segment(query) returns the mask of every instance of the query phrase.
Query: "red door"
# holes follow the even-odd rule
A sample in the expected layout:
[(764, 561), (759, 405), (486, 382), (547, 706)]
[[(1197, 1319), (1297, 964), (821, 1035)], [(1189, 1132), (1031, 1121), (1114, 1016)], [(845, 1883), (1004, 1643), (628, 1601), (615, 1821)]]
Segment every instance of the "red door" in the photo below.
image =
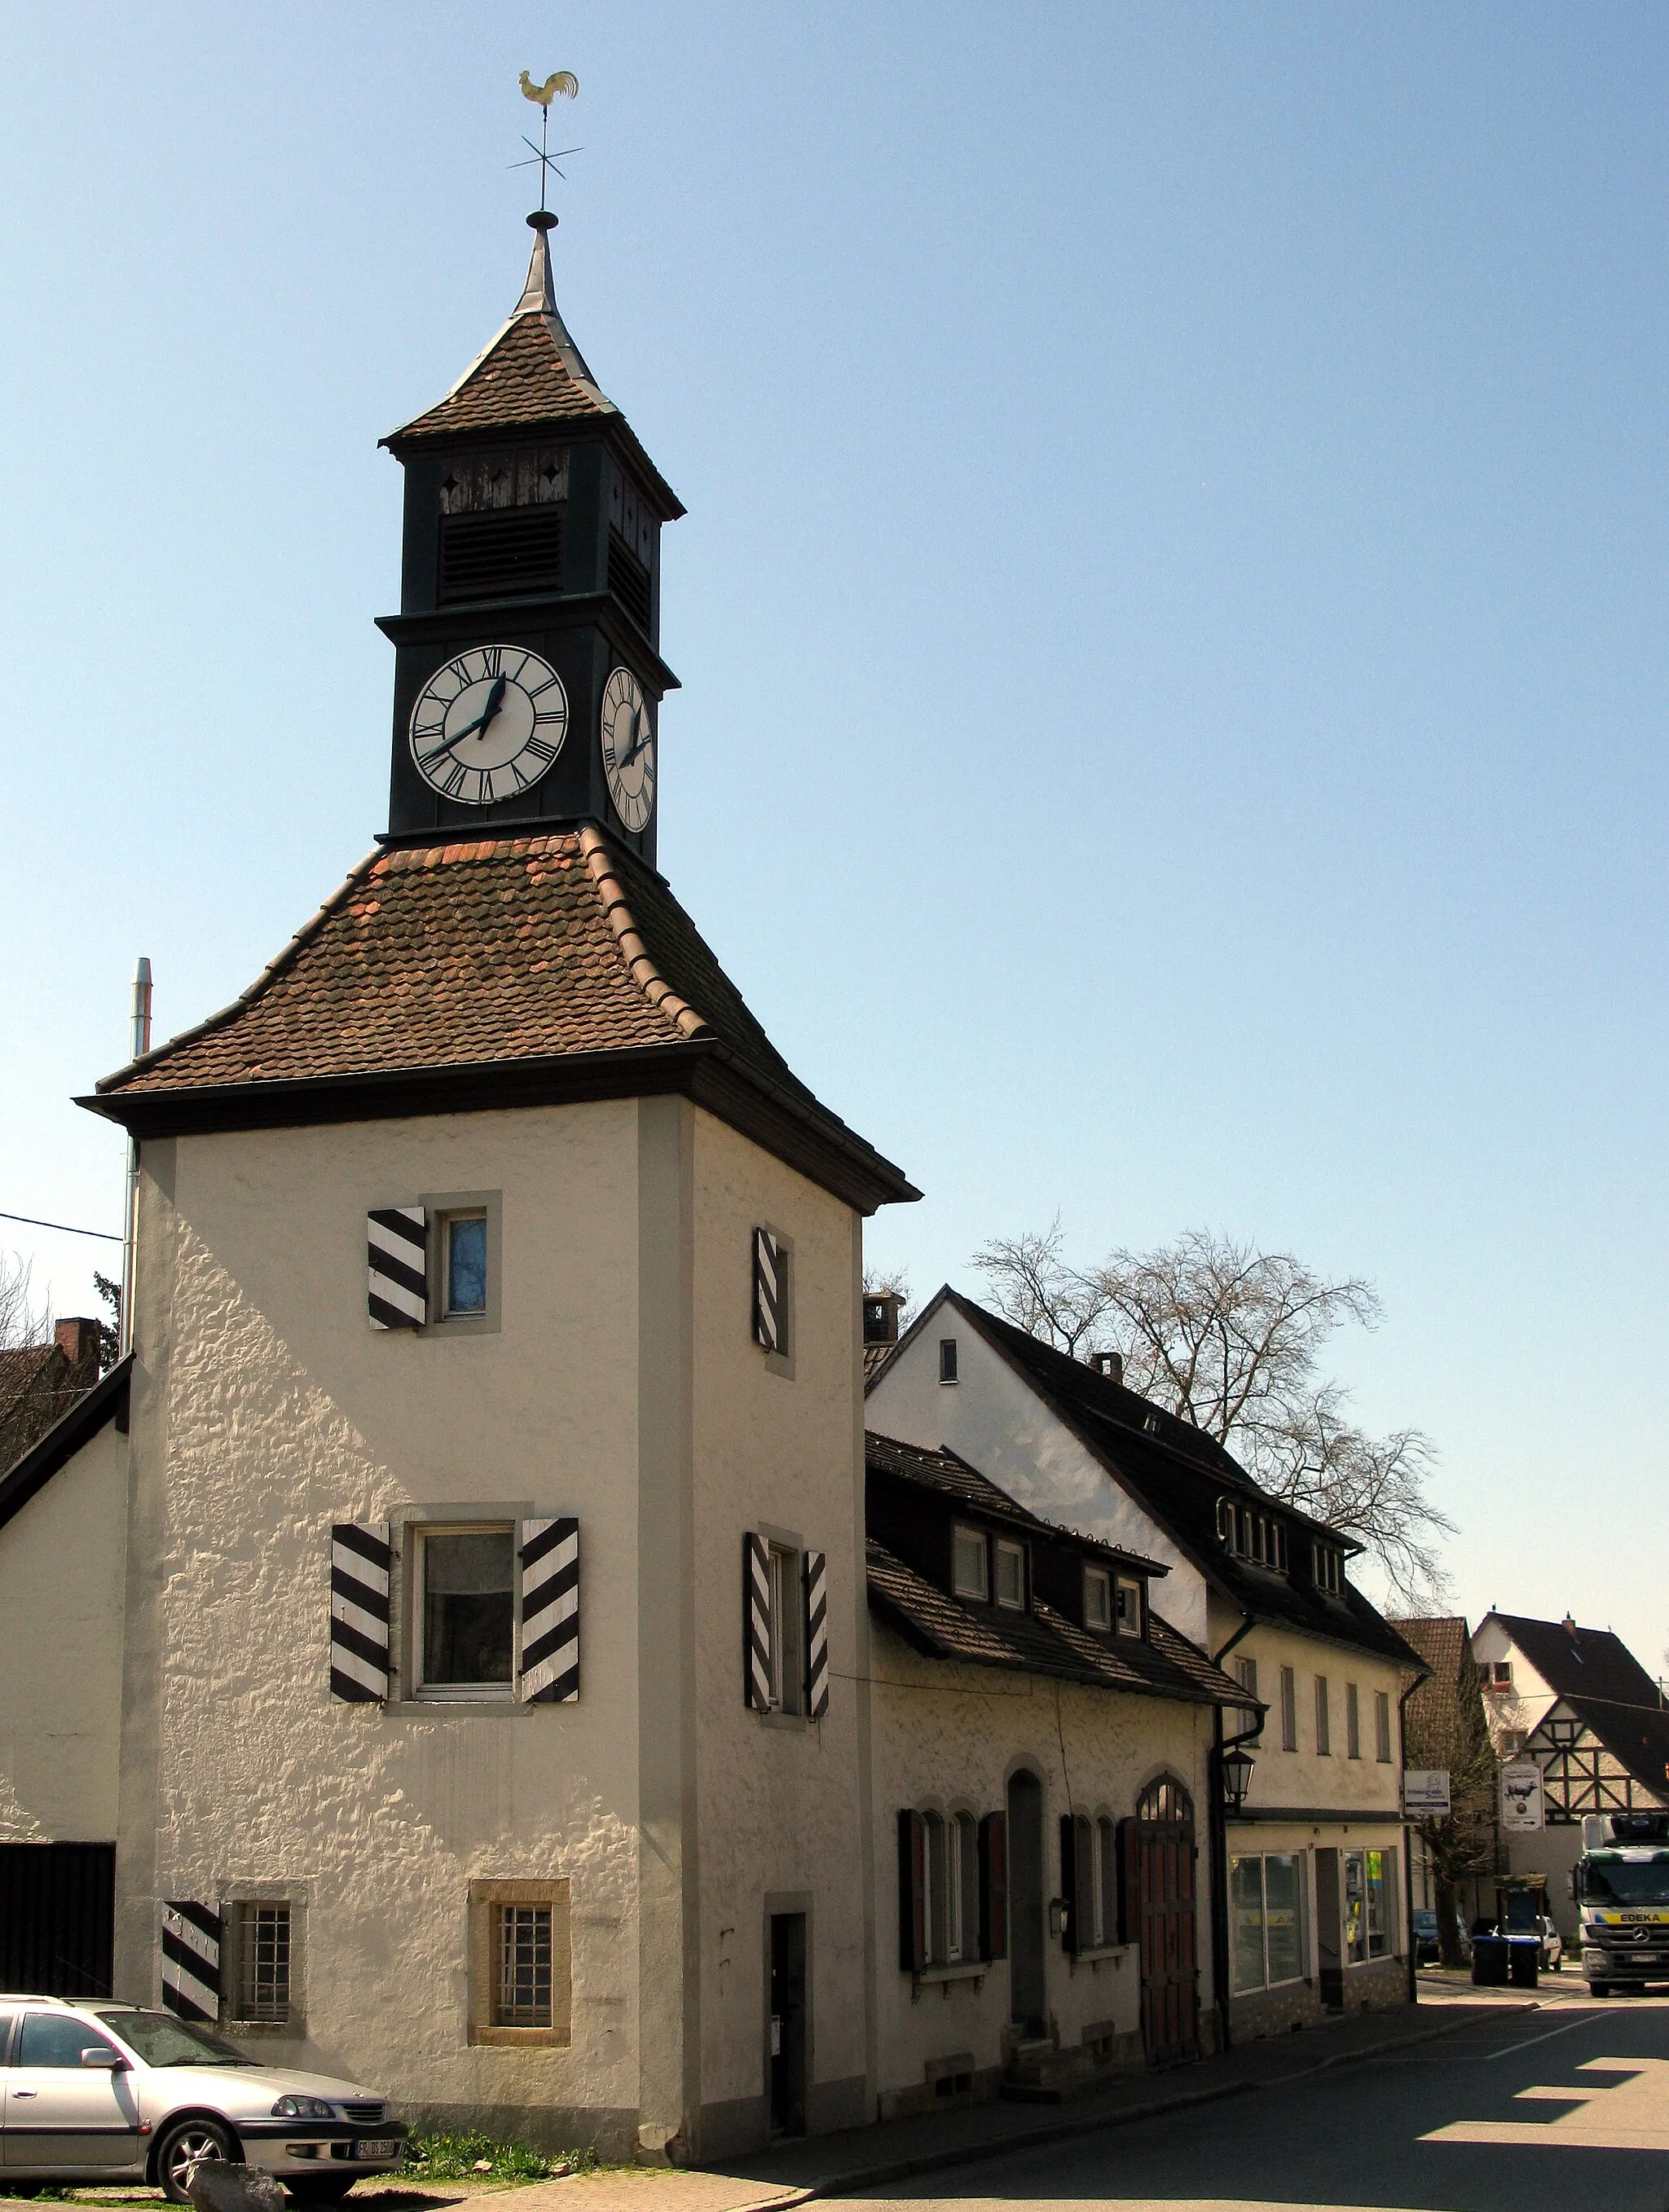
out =
[(1135, 1861), (1132, 1903), (1136, 1906), (1141, 1966), (1142, 2019), (1145, 2053), (1149, 2064), (1163, 2067), (1199, 2057), (1197, 1965), (1195, 1905), (1195, 1851), (1191, 1802), (1178, 1784), (1161, 1780), (1143, 1795), (1132, 1825)]

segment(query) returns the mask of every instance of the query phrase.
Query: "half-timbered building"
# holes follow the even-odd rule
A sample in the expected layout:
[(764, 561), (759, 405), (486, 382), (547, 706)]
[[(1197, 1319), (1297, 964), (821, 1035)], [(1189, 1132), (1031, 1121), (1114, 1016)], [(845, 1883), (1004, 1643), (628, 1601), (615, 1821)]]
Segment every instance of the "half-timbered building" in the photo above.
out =
[(1501, 1840), (1509, 1871), (1547, 1875), (1550, 1913), (1568, 1942), (1576, 1936), (1576, 1916), (1565, 1877), (1581, 1850), (1581, 1818), (1586, 1814), (1669, 1809), (1669, 1714), (1662, 1689), (1613, 1632), (1579, 1626), (1571, 1616), (1554, 1622), (1490, 1611), (1473, 1633), (1471, 1649), (1480, 1673), (1492, 1740), (1501, 1760), (1533, 1759), (1541, 1770), (1544, 1827), (1539, 1832), (1504, 1828)]

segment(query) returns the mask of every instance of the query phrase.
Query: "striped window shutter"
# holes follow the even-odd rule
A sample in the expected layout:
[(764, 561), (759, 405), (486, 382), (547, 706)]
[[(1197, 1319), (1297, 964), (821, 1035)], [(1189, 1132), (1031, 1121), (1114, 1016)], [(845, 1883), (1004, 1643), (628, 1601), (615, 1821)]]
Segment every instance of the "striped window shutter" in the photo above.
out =
[(925, 1824), (919, 1812), (901, 1808), (897, 1814), (898, 1822), (900, 1967), (905, 1971), (918, 1971), (928, 1964)]
[(811, 1719), (822, 1719), (828, 1711), (829, 1698), (826, 1554), (817, 1550), (806, 1553), (804, 1567), (806, 1618), (804, 1646), (807, 1656), (807, 1710)]
[(998, 1810), (984, 1815), (979, 1824), (979, 1946), (981, 1957), (990, 1961), (1008, 1956), (1008, 1900), (1006, 1814)]
[(575, 1702), (580, 1696), (579, 1525), (576, 1517), (527, 1520), (520, 1524), (522, 1603), (521, 1661), (519, 1694), (526, 1701)]
[(375, 1209), (367, 1215), (369, 1280), (368, 1311), (371, 1328), (379, 1331), (423, 1328), (427, 1317), (427, 1213), (421, 1206)]
[(331, 1693), (335, 1699), (349, 1702), (382, 1702), (389, 1694), (389, 1598), (392, 1556), (387, 1524), (336, 1524), (332, 1530), (331, 1574)]
[(783, 1346), (783, 1253), (780, 1241), (764, 1228), (756, 1228), (753, 1233), (752, 1280), (753, 1337), (767, 1352), (780, 1352)]
[(163, 2005), (183, 2019), (213, 2022), (218, 2019), (220, 2010), (222, 1924), (218, 1913), (195, 1901), (172, 1900), (163, 1903), (161, 1940), (161, 1990)]
[(743, 1538), (743, 1624), (746, 1702), (750, 1708), (762, 1711), (771, 1711), (771, 1633), (770, 1575), (768, 1548), (764, 1537), (748, 1531)]

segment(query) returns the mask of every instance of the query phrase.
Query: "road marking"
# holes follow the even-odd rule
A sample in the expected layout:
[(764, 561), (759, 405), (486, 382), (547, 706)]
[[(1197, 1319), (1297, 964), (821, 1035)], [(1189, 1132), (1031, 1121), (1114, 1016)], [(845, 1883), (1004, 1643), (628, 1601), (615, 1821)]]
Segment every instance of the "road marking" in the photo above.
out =
[(1593, 2021), (1610, 2016), (1617, 2008), (1608, 2008), (1602, 2010), (1585, 2013), (1578, 2019), (1542, 2034), (1505, 2045), (1501, 2049), (1486, 2055), (1490, 2061), (1528, 2048), (1588, 2024)]

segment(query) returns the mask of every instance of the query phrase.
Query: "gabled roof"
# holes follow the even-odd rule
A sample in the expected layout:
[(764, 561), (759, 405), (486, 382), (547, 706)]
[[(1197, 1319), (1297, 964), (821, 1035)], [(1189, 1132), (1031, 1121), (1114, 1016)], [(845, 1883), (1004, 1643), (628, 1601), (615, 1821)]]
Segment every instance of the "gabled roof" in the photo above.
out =
[(1465, 1616), (1441, 1616), (1422, 1618), (1398, 1618), (1395, 1623), (1398, 1632), (1429, 1667), (1434, 1682), (1454, 1685), (1471, 1658), (1471, 1632)]
[(867, 1545), (869, 1602), (875, 1614), (928, 1657), (1051, 1676), (1093, 1686), (1203, 1705), (1246, 1705), (1248, 1693), (1149, 1609), (1150, 1640), (1095, 1638), (1040, 1601), (1030, 1613), (997, 1613), (988, 1608), (972, 1609), (935, 1586), (873, 1539)]
[(233, 1005), (101, 1082), (85, 1104), (143, 1135), (222, 1128), (282, 1126), (682, 1091), (863, 1210), (919, 1194), (898, 1171), (819, 1102), (790, 1071), (663, 880), (590, 824), (561, 833), (384, 850), (369, 858)]
[(82, 1395), (26, 1453), (0, 1477), (0, 1529), (12, 1519), (98, 1431), (113, 1420), (124, 1431), (127, 1425), (132, 1357), (130, 1353), (116, 1364), (98, 1382)]
[(1363, 1595), (1348, 1583), (1337, 1597), (1305, 1578), (1287, 1575), (1230, 1553), (1216, 1535), (1217, 1505), (1225, 1491), (1258, 1503), (1307, 1539), (1311, 1534), (1349, 1553), (1361, 1546), (1282, 1502), (1271, 1498), (1215, 1439), (1084, 1364), (1041, 1342), (946, 1285), (914, 1321), (901, 1344), (901, 1351), (946, 1304), (982, 1336), (1223, 1595), (1253, 1619), (1288, 1626), (1421, 1672), (1424, 1663)]
[(1615, 1632), (1492, 1612), (1487, 1618), (1499, 1622), (1555, 1695), (1636, 1779), (1661, 1797), (1669, 1790), (1669, 1714), (1657, 1685)]
[(675, 520), (685, 511), (642, 447), (618, 407), (602, 392), (567, 329), (557, 305), (549, 246), (550, 229), (532, 218), (536, 237), (524, 290), (510, 318), (442, 400), (381, 441), (398, 456), (427, 446), (505, 433), (591, 426), (609, 431), (631, 454), (665, 520)]
[(866, 1430), (866, 1468), (934, 1492), (962, 1508), (1042, 1539), (1065, 1542), (1073, 1552), (1089, 1552), (1156, 1578), (1168, 1574), (1169, 1569), (1160, 1563), (1047, 1522), (1019, 1503), (958, 1455), (947, 1449), (926, 1449)]

